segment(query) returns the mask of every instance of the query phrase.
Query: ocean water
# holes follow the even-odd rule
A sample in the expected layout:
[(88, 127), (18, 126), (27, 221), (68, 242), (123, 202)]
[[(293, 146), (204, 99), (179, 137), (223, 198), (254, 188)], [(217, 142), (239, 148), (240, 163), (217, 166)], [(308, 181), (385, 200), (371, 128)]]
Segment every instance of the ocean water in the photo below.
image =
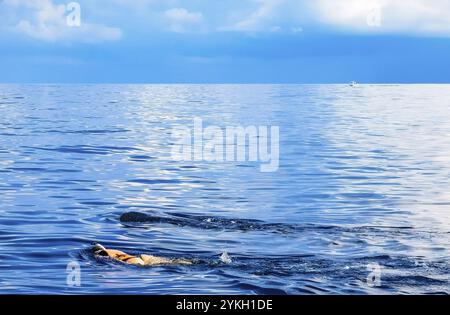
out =
[[(450, 85), (363, 85), (353, 88), (343, 85), (0, 85), (0, 293), (131, 294), (427, 294), (450, 293)], [(172, 127), (184, 125), (191, 126), (194, 117), (202, 118), (205, 125), (230, 126), (266, 125), (280, 127), (280, 166), (277, 172), (263, 173), (256, 162), (175, 162), (170, 156)], [(94, 258), (89, 249), (93, 242), (132, 253), (149, 253), (166, 257), (187, 257), (197, 261), (193, 266), (136, 267)], [(67, 284), (67, 265), (72, 262), (79, 263), (81, 284), (77, 288)], [(132, 220), (135, 212), (145, 215), (146, 220)]]

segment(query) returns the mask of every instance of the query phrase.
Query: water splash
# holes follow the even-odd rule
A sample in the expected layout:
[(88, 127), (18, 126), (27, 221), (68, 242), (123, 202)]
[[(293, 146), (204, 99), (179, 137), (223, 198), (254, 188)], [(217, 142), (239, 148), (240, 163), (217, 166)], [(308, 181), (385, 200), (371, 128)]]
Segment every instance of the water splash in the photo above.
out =
[(229, 254), (226, 251), (222, 253), (219, 258), (221, 262), (227, 264), (231, 264), (232, 262), (232, 260)]

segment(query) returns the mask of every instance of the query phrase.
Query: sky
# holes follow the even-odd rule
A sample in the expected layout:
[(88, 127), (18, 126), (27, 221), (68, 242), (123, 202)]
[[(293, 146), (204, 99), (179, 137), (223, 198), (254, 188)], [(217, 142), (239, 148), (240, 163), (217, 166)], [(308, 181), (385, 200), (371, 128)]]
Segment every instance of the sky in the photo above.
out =
[(80, 0), (75, 2), (54, 0), (0, 0), (0, 82), (7, 83), (346, 83), (353, 80), (363, 83), (450, 83), (450, 0), (177, 0)]

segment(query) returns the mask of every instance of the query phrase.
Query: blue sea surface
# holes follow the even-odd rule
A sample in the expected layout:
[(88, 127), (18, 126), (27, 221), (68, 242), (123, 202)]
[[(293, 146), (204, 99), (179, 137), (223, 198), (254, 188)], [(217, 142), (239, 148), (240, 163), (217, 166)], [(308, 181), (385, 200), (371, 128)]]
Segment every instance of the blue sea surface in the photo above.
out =
[[(450, 293), (450, 85), (362, 85), (354, 88), (344, 85), (0, 85), (0, 293), (117, 294), (436, 294)], [(228, 162), (174, 161), (171, 157), (171, 130), (177, 126), (192, 126), (194, 117), (202, 118), (205, 126), (280, 126), (280, 166), (278, 172), (266, 173), (260, 171), (260, 162)], [(88, 250), (93, 242), (132, 253), (148, 253), (165, 257), (193, 258), (197, 263), (191, 266), (138, 267), (95, 258)], [(80, 265), (81, 285), (75, 288), (67, 284), (67, 266), (72, 261)], [(123, 219), (135, 212), (146, 215), (146, 223)], [(226, 251), (232, 262), (221, 256)]]

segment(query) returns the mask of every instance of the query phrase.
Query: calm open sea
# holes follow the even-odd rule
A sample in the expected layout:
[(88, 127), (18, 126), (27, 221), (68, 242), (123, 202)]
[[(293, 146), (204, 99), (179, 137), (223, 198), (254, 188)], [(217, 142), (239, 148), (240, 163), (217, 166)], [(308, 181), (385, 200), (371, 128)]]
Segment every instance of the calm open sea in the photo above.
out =
[[(0, 85), (0, 293), (27, 293), (236, 294), (311, 294), (450, 293), (450, 85), (362, 85), (355, 88), (343, 85)], [(230, 126), (280, 126), (280, 167), (276, 173), (260, 173), (260, 164), (252, 162), (176, 162), (171, 159), (171, 129), (176, 126), (191, 126), (195, 116), (202, 118), (205, 125)], [(198, 261), (194, 266), (166, 266), (143, 268), (95, 259), (87, 249), (93, 241), (132, 253), (151, 253), (167, 257), (187, 257)], [(81, 287), (68, 287), (66, 267), (73, 260), (81, 267)], [(147, 213), (150, 222), (123, 222), (120, 215), (131, 212)], [(231, 262), (219, 257), (224, 251), (231, 257)]]

